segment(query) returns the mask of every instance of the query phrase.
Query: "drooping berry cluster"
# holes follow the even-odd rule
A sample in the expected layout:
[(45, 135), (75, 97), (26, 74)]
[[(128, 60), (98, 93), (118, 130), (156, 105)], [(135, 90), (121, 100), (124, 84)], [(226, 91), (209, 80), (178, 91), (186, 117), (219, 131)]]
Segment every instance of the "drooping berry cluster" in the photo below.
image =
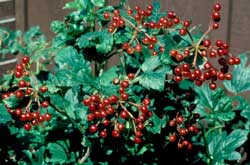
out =
[[(195, 113), (194, 114), (190, 113), (190, 115), (186, 117), (183, 116), (178, 113), (175, 118), (169, 121), (169, 125), (173, 131), (169, 136), (169, 141), (173, 143), (176, 142), (177, 142), (177, 146), (180, 150), (181, 149), (185, 148), (189, 150), (192, 149), (193, 146), (191, 141), (191, 137), (196, 134), (198, 133), (198, 129), (196, 125), (195, 126), (196, 121), (200, 116), (199, 114)], [(188, 109), (189, 112), (191, 112), (195, 109), (196, 105), (192, 103)]]
[[(219, 25), (217, 24), (220, 20), (220, 16), (219, 11), (221, 9), (221, 5), (217, 2), (214, 6), (214, 11), (212, 15), (213, 24), (210, 24), (207, 32), (202, 36), (198, 42), (187, 48), (183, 51), (175, 50), (170, 50), (170, 55), (180, 64), (174, 68), (174, 79), (177, 83), (184, 79), (188, 79), (194, 81), (197, 86), (201, 86), (206, 80), (210, 81), (209, 87), (213, 90), (217, 88), (216, 80), (232, 80), (232, 75), (229, 71), (229, 66), (236, 65), (240, 64), (240, 59), (232, 55), (229, 50), (229, 45), (221, 40), (217, 40), (213, 46), (210, 39), (204, 39), (209, 32), (213, 29), (217, 29)], [(204, 61), (201, 67), (197, 66), (197, 61), (199, 58)], [(218, 68), (215, 63), (215, 66), (211, 61), (217, 58), (218, 64), (222, 67)], [(192, 65), (189, 64), (190, 59), (194, 59)]]
[[(113, 80), (113, 84), (120, 85), (119, 91), (119, 95), (113, 95), (109, 97), (101, 97), (101, 95), (95, 94), (83, 100), (83, 105), (88, 106), (89, 112), (87, 118), (90, 123), (89, 130), (90, 133), (95, 133), (99, 130), (99, 137), (106, 138), (110, 131), (112, 137), (116, 138), (120, 137), (122, 132), (133, 132), (134, 143), (138, 144), (142, 142), (142, 131), (145, 127), (144, 123), (152, 114), (148, 107), (150, 103), (150, 98), (145, 98), (142, 102), (138, 104), (131, 102), (128, 93), (126, 93), (126, 90), (130, 85), (128, 80), (119, 81), (118, 77)], [(128, 74), (128, 79), (133, 79), (135, 74)]]
[[(14, 85), (10, 88), (8, 92), (2, 95), (3, 102), (4, 102), (8, 112), (12, 115), (19, 119), (20, 121), (24, 123), (24, 129), (28, 131), (34, 126), (45, 121), (50, 121), (51, 119), (51, 115), (47, 112), (48, 105), (49, 107), (49, 102), (46, 100), (42, 99), (38, 94), (42, 95), (47, 92), (48, 88), (45, 86), (40, 87), (39, 91), (36, 91), (31, 85), (28, 75), (30, 75), (29, 70), (29, 57), (25, 55), (22, 59), (22, 63), (16, 65), (16, 69), (15, 76), (19, 79), (18, 84)], [(18, 104), (14, 106), (10, 104), (9, 105), (10, 100), (15, 100), (15, 102), (20, 104)], [(46, 109), (46, 112), (43, 114), (40, 113), (40, 108), (42, 108)], [(23, 77), (24, 79), (19, 78)]]
[[(155, 29), (161, 30), (159, 29), (165, 30), (169, 28), (172, 28), (181, 23), (183, 27), (179, 31), (180, 35), (187, 35), (187, 28), (190, 26), (191, 22), (187, 20), (182, 21), (177, 17), (175, 12), (171, 11), (164, 17), (159, 18), (159, 20), (154, 21), (151, 19), (147, 19), (152, 15), (153, 9), (153, 5), (148, 5), (146, 10), (141, 9), (139, 6), (135, 6), (135, 10), (128, 9), (127, 14), (133, 21), (127, 19), (121, 16), (119, 10), (114, 10), (112, 17), (111, 25), (108, 31), (112, 33), (116, 32), (117, 29), (126, 26), (131, 27), (134, 31), (133, 35), (130, 41), (123, 44), (122, 47), (128, 54), (133, 54), (136, 52), (141, 52), (143, 45), (148, 48), (153, 56), (155, 56), (165, 51), (164, 46), (159, 42), (157, 37), (153, 35), (149, 35), (148, 32)], [(110, 19), (110, 13), (104, 13), (103, 16), (106, 19)]]

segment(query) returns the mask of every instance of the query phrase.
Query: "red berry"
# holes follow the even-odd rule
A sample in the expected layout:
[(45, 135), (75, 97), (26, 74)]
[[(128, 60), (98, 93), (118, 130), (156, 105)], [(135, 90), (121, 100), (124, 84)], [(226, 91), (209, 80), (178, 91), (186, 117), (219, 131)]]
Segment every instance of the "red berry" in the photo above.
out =
[(216, 42), (216, 46), (219, 47), (223, 46), (223, 42), (221, 40), (217, 40)]
[(220, 11), (221, 10), (221, 6), (220, 3), (218, 3), (214, 4), (214, 7), (213, 7), (215, 11)]
[(182, 75), (182, 69), (178, 67), (177, 66), (174, 70), (174, 73), (177, 75)]
[(41, 104), (41, 105), (43, 108), (47, 108), (49, 106), (49, 102), (47, 101), (43, 101)]
[(140, 123), (137, 125), (137, 127), (139, 130), (143, 130), (145, 128), (144, 124)]
[(31, 114), (33, 119), (39, 119), (37, 118), (41, 115), (37, 112), (34, 112)]
[(134, 53), (134, 49), (130, 47), (127, 49), (127, 53), (129, 54), (133, 54)]
[(27, 119), (26, 114), (21, 114), (20, 119), (20, 121), (26, 121)]
[(111, 106), (107, 108), (107, 114), (110, 115), (114, 113), (114, 108)]
[(183, 26), (187, 28), (188, 27), (190, 26), (191, 22), (187, 20), (188, 21), (184, 21), (183, 24)]
[(129, 87), (129, 82), (125, 80), (123, 81), (122, 81), (120, 85), (121, 85), (122, 88), (126, 88)]
[(136, 144), (140, 144), (142, 142), (141, 138), (137, 137), (134, 137), (134, 141)]
[(213, 82), (209, 84), (209, 86), (211, 90), (215, 90), (217, 86), (215, 82), (214, 84)]
[(150, 41), (153, 43), (155, 43), (159, 40), (154, 36), (150, 38)]
[(45, 121), (50, 121), (52, 117), (51, 118), (51, 114), (47, 113), (45, 113), (44, 116)]
[(172, 18), (171, 19), (176, 17), (176, 13), (172, 11), (169, 11), (168, 14), (168, 18)]
[(134, 73), (130, 73), (126, 76), (128, 76), (128, 79), (133, 80), (135, 78), (135, 74)]
[(128, 100), (129, 96), (127, 93), (122, 93), (121, 95), (121, 99), (124, 100)]
[(24, 124), (24, 129), (27, 131), (31, 130), (31, 125), (27, 123), (28, 124)]
[(90, 105), (91, 101), (91, 99), (89, 98), (85, 98), (82, 103), (86, 106)]
[(22, 87), (21, 88), (26, 86), (26, 82), (24, 80), (20, 80), (18, 84), (20, 86), (18, 87)]
[(134, 49), (135, 49), (136, 52), (141, 52), (142, 50), (142, 46), (139, 44), (137, 44)]
[(211, 58), (215, 58), (216, 56), (216, 52), (215, 51), (211, 51), (209, 55)]
[(210, 62), (206, 62), (204, 65), (204, 69), (209, 70), (212, 66)]
[(19, 108), (15, 110), (15, 115), (19, 117), (22, 115), (22, 109), (19, 109)]
[(19, 90), (15, 92), (15, 96), (20, 99), (21, 98), (23, 98), (24, 94), (22, 91)]
[(22, 72), (16, 71), (15, 74), (16, 78), (21, 78), (23, 76)]
[(184, 58), (182, 54), (177, 54), (176, 57), (176, 59), (178, 62), (183, 61)]
[(89, 122), (90, 121), (93, 121), (95, 119), (95, 115), (93, 114), (88, 114), (87, 118)]
[(175, 120), (170, 120), (169, 123), (170, 126), (175, 126), (176, 124)]
[(22, 62), (25, 64), (29, 63), (30, 59), (28, 56), (25, 56), (22, 58)]
[(160, 52), (164, 52), (165, 50), (165, 48), (161, 46), (159, 49)]
[(42, 123), (44, 121), (44, 117), (43, 116), (39, 116), (38, 118), (38, 122)]
[(114, 10), (114, 14), (115, 16), (119, 16), (120, 13), (119, 10), (115, 9), (117, 10)]
[(124, 119), (125, 119), (129, 116), (128, 115), (127, 111), (123, 110), (120, 112), (120, 117)]
[(110, 122), (108, 119), (105, 119), (102, 124), (105, 126), (108, 126)]
[(95, 133), (97, 130), (97, 126), (96, 125), (92, 125), (89, 127), (89, 131), (92, 133)]
[(124, 130), (125, 126), (124, 124), (120, 123), (118, 123), (117, 127), (120, 131)]
[(177, 117), (176, 121), (179, 125), (180, 124), (184, 122), (184, 118), (182, 116), (178, 116), (180, 117)]
[(99, 136), (102, 138), (106, 138), (107, 136), (107, 131), (104, 130), (100, 132)]
[(132, 15), (133, 11), (130, 9), (128, 9), (127, 12), (128, 15)]
[(229, 73), (225, 74), (226, 81), (227, 80), (231, 80), (232, 78), (232, 74), (230, 73)]
[(217, 78), (220, 80), (224, 80), (225, 78), (225, 74), (223, 73), (218, 73)]
[(112, 97), (111, 95), (109, 99), (111, 104), (116, 103), (118, 101), (118, 97), (114, 95), (112, 95)]
[(100, 97), (97, 95), (92, 95), (90, 98), (92, 102), (98, 103), (100, 101)]
[(141, 112), (145, 114), (147, 114), (149, 112), (147, 106), (141, 106), (140, 109)]
[(120, 132), (118, 130), (114, 130), (112, 131), (112, 135), (115, 139), (116, 138), (120, 137)]
[(180, 29), (179, 32), (180, 35), (183, 36), (187, 34), (187, 30), (185, 29)]
[(31, 113), (26, 113), (26, 120), (30, 121), (31, 119), (32, 121), (32, 117)]
[(150, 99), (148, 98), (144, 98), (143, 103), (145, 105), (149, 105), (150, 103)]
[(220, 13), (218, 12), (213, 12), (212, 15), (212, 19), (216, 22), (220, 21)]
[(209, 47), (211, 45), (211, 41), (208, 39), (207, 39), (203, 41), (203, 45), (206, 47)]
[(178, 54), (177, 50), (171, 50), (170, 53), (170, 55), (174, 57)]
[(103, 16), (105, 19), (109, 19), (110, 17), (109, 13), (104, 13)]
[(152, 11), (153, 10), (153, 6), (152, 5), (148, 5), (147, 8), (148, 10)]
[(180, 76), (174, 76), (174, 81), (178, 82), (177, 83), (182, 81), (182, 77)]
[(40, 89), (41, 92), (44, 93), (49, 89), (45, 86), (42, 86)]
[(240, 58), (235, 57), (237, 58), (234, 59), (234, 63), (237, 65), (241, 63), (241, 62)]
[(219, 23), (213, 23), (212, 28), (214, 29), (218, 29), (219, 27)]
[(174, 134), (169, 136), (169, 141), (171, 142), (175, 142), (176, 140), (176, 135)]
[(136, 131), (135, 134), (136, 137), (141, 137), (142, 136), (142, 132), (140, 131)]
[(178, 131), (181, 136), (185, 136), (187, 134), (188, 130), (185, 128), (180, 128)]

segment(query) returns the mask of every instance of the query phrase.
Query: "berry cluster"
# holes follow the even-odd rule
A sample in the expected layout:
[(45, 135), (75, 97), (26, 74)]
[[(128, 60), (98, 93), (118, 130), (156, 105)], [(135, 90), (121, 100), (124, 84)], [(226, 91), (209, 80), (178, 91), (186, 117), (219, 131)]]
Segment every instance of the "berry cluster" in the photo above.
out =
[[(189, 150), (192, 149), (193, 144), (192, 146), (191, 140), (190, 140), (192, 136), (198, 133), (198, 129), (195, 125), (196, 121), (200, 116), (199, 114), (195, 113), (194, 114), (190, 113), (190, 115), (186, 117), (182, 116), (178, 113), (175, 118), (169, 121), (169, 126), (172, 127), (173, 131), (170, 135), (169, 137), (169, 141), (173, 143), (173, 142), (177, 142), (177, 146), (180, 150), (181, 149), (185, 148)], [(191, 112), (195, 109), (196, 105), (192, 103), (188, 109), (189, 112)]]
[[(133, 35), (130, 41), (123, 44), (122, 47), (128, 54), (133, 54), (136, 52), (141, 52), (142, 50), (142, 46), (143, 44), (150, 50), (152, 55), (155, 56), (165, 51), (165, 49), (163, 45), (159, 42), (156, 36), (150, 35), (146, 32), (150, 32), (152, 30), (156, 29), (161, 30), (165, 30), (169, 28), (172, 28), (177, 25), (181, 23), (182, 27), (179, 31), (180, 35), (186, 35), (187, 33), (187, 28), (190, 26), (191, 22), (187, 20), (186, 21), (182, 21), (177, 17), (175, 12), (171, 11), (165, 16), (160, 18), (156, 21), (155, 22), (150, 19), (148, 19), (152, 14), (153, 10), (153, 6), (152, 5), (148, 5), (146, 10), (141, 9), (139, 6), (136, 6), (134, 11), (130, 9), (127, 10), (127, 15), (134, 21), (131, 21), (121, 16), (119, 10), (114, 10), (112, 17), (111, 26), (110, 26), (108, 31), (112, 33), (116, 32), (118, 28), (126, 26), (130, 26), (134, 31)], [(104, 13), (103, 16), (106, 19), (110, 19), (110, 13)]]
[[(24, 122), (24, 129), (28, 131), (32, 128), (32, 124), (34, 126), (45, 121), (50, 121), (51, 119), (51, 115), (47, 112), (48, 105), (49, 107), (49, 103), (46, 99), (41, 99), (39, 95), (42, 95), (47, 92), (48, 88), (45, 86), (40, 87), (38, 92), (32, 87), (30, 81), (26, 81), (30, 78), (26, 76), (30, 75), (28, 68), (29, 70), (29, 57), (25, 56), (22, 59), (22, 63), (16, 65), (16, 70), (15, 74), (16, 78), (19, 78), (24, 77), (24, 79), (19, 80), (17, 84), (12, 86), (13, 87), (9, 89), (9, 92), (2, 95), (2, 98), (5, 103), (8, 112), (12, 115), (16, 117), (22, 122)], [(20, 104), (14, 107), (11, 107), (8, 103), (10, 99), (15, 99)], [(40, 108), (42, 108), (46, 109), (46, 112), (43, 114), (40, 113)]]
[[(217, 88), (216, 80), (232, 80), (232, 75), (229, 71), (229, 66), (240, 64), (240, 59), (232, 55), (229, 51), (229, 45), (221, 40), (217, 40), (213, 46), (210, 39), (204, 39), (209, 32), (213, 29), (217, 29), (219, 27), (218, 22), (220, 21), (220, 17), (219, 10), (221, 9), (221, 5), (217, 2), (214, 6), (214, 11), (212, 17), (213, 23), (209, 25), (208, 31), (202, 36), (198, 42), (187, 48), (183, 52), (178, 50), (171, 50), (170, 55), (180, 64), (174, 68), (174, 79), (177, 83), (184, 79), (188, 79), (195, 82), (196, 86), (201, 86), (206, 80), (210, 80), (209, 88), (213, 90)], [(199, 57), (204, 61), (202, 67), (199, 68), (196, 63)], [(218, 68), (215, 64), (214, 66), (211, 61), (216, 58), (218, 59), (218, 64), (222, 67)], [(190, 58), (193, 58), (193, 62), (191, 66), (185, 61), (190, 61)]]
[[(107, 98), (99, 95), (95, 94), (83, 100), (83, 105), (88, 106), (89, 112), (87, 118), (89, 122), (91, 122), (89, 129), (89, 133), (96, 133), (99, 129), (99, 135), (101, 138), (105, 138), (108, 136), (108, 132), (111, 132), (112, 137), (116, 138), (120, 137), (122, 132), (128, 132), (132, 130), (134, 134), (133, 138), (135, 143), (138, 144), (142, 142), (142, 131), (145, 127), (144, 123), (153, 114), (149, 110), (150, 98), (145, 98), (142, 103), (138, 104), (134, 103), (130, 101), (128, 93), (126, 93), (126, 89), (128, 88), (130, 84), (128, 80), (121, 81), (117, 78), (113, 79), (113, 84), (120, 85), (119, 91), (119, 95), (113, 95)], [(135, 74), (128, 74), (128, 79), (133, 79)]]

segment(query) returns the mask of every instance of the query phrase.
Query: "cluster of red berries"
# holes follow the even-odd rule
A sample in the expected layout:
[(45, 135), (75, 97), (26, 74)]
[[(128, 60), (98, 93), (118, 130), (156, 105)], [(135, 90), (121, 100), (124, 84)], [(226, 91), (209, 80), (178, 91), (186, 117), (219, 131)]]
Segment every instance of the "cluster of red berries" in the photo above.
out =
[[(229, 45), (221, 40), (217, 40), (213, 46), (208, 38), (200, 42), (198, 46), (192, 46), (188, 48), (183, 52), (176, 50), (171, 50), (170, 53), (171, 56), (176, 59), (177, 62), (182, 63), (174, 68), (174, 79), (177, 83), (184, 79), (188, 79), (194, 81), (197, 86), (201, 86), (206, 80), (210, 81), (209, 87), (213, 90), (217, 88), (216, 80), (232, 80), (232, 75), (229, 71), (229, 66), (236, 65), (240, 64), (240, 59), (232, 55), (229, 51)], [(217, 23), (220, 19), (219, 11), (221, 8), (220, 4), (216, 3), (214, 6), (214, 10), (212, 18), (215, 21), (212, 27), (214, 30), (214, 26), (218, 27)], [(196, 66), (196, 62), (198, 58), (199, 56), (205, 60), (202, 67), (200, 68)], [(210, 60), (214, 59), (217, 58), (218, 62), (221, 67), (219, 68), (211, 63)], [(193, 58), (193, 62), (192, 66), (185, 62), (185, 58), (190, 59), (190, 57)]]
[(212, 14), (212, 18), (214, 22), (213, 21), (212, 28), (214, 29), (218, 29), (219, 27), (219, 23), (218, 23), (220, 20), (221, 19), (219, 11), (221, 10), (221, 5), (219, 3), (215, 3), (213, 8), (214, 10)]
[[(5, 104), (6, 107), (8, 112), (12, 115), (18, 118), (19, 118), (20, 121), (24, 122), (24, 129), (28, 131), (34, 126), (45, 121), (49, 121), (51, 120), (51, 116), (47, 111), (48, 105), (49, 107), (49, 103), (47, 100), (41, 99), (40, 98), (38, 93), (43, 94), (47, 92), (48, 88), (45, 86), (40, 87), (39, 91), (37, 91), (32, 87), (30, 82), (28, 81), (27, 81), (29, 73), (28, 69), (29, 65), (29, 57), (25, 56), (22, 59), (22, 63), (16, 65), (16, 72), (15, 74), (16, 78), (20, 78), (24, 76), (27, 76), (23, 79), (19, 80), (17, 84), (13, 86), (10, 90), (14, 89), (14, 91), (3, 94), (2, 97), (3, 101), (7, 103), (9, 99), (10, 99), (14, 98), (21, 102), (19, 106), (18, 104), (18, 108), (14, 107), (9, 107), (9, 105)], [(24, 108), (23, 104), (23, 100), (27, 99), (28, 97), (28, 102)], [(40, 112), (40, 108), (42, 108), (46, 109), (46, 113), (42, 114)], [(38, 107), (34, 110), (33, 106), (35, 103)]]
[[(108, 31), (112, 33), (116, 31), (118, 27), (122, 27), (126, 25), (131, 26), (134, 30), (134, 34), (131, 40), (130, 41), (123, 44), (122, 47), (128, 54), (133, 54), (136, 52), (141, 52), (142, 50), (142, 44), (143, 44), (148, 47), (149, 50), (151, 50), (152, 55), (155, 56), (165, 51), (165, 50), (164, 46), (159, 43), (157, 37), (155, 36), (151, 36), (146, 32), (153, 29), (165, 29), (170, 28), (180, 23), (182, 23), (183, 27), (179, 30), (180, 35), (186, 35), (187, 33), (187, 28), (190, 26), (191, 22), (187, 20), (185, 21), (181, 21), (176, 15), (176, 13), (172, 11), (168, 12), (167, 16), (161, 18), (155, 22), (151, 20), (147, 20), (148, 17), (151, 16), (153, 10), (153, 6), (152, 5), (148, 5), (146, 10), (140, 9), (139, 5), (135, 7), (135, 11), (128, 9), (127, 12), (128, 16), (135, 20), (136, 24), (133, 24), (132, 22), (121, 16), (119, 10), (114, 10), (112, 16), (111, 26), (110, 26)], [(110, 14), (108, 13), (104, 13), (103, 16), (106, 19), (110, 19)], [(141, 28), (142, 26), (144, 29), (143, 31)], [(144, 35), (137, 35), (141, 33)], [(132, 41), (136, 40), (136, 42)]]
[[(174, 128), (174, 133), (171, 133), (169, 137), (169, 141), (173, 143), (173, 142), (177, 142), (177, 146), (180, 150), (181, 149), (185, 148), (189, 150), (192, 149), (193, 146), (190, 139), (191, 139), (192, 136), (198, 133), (198, 129), (195, 125), (196, 120), (200, 117), (200, 115), (196, 113), (195, 114), (189, 113), (191, 114), (187, 117), (186, 118), (178, 114), (177, 115), (175, 118), (169, 121), (169, 126), (173, 128)], [(190, 113), (191, 112), (195, 109), (196, 105), (192, 103), (188, 109)]]
[(15, 74), (16, 78), (21, 78), (22, 76), (26, 76), (30, 73), (27, 71), (27, 69), (29, 66), (30, 58), (28, 56), (24, 56), (22, 59), (22, 62), (21, 63), (16, 65), (16, 69)]
[[(106, 138), (110, 130), (112, 137), (117, 138), (121, 136), (121, 132), (129, 131), (132, 129), (134, 133), (134, 141), (137, 145), (142, 142), (142, 130), (145, 128), (144, 123), (151, 115), (152, 117), (152, 112), (150, 112), (148, 107), (150, 103), (150, 98), (145, 98), (142, 103), (138, 104), (129, 101), (129, 96), (126, 92), (126, 90), (130, 85), (128, 80), (121, 81), (117, 78), (113, 79), (113, 84), (120, 85), (119, 92), (119, 96), (113, 95), (107, 98), (103, 97), (103, 98), (96, 94), (89, 96), (91, 97), (83, 99), (83, 104), (88, 107), (90, 112), (87, 117), (88, 121), (92, 123), (89, 128), (89, 133), (96, 133), (99, 129), (99, 136), (102, 138)], [(128, 79), (133, 79), (135, 74), (128, 74)], [(131, 108), (132, 106), (136, 107), (139, 111), (135, 111)], [(125, 129), (125, 125), (127, 126)]]

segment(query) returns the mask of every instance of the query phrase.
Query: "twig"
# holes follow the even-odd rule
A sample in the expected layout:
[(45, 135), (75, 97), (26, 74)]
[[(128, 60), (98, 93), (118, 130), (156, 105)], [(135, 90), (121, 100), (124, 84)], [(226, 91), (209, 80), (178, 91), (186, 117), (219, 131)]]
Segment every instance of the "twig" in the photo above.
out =
[(78, 163), (83, 164), (81, 163), (85, 162), (88, 157), (89, 157), (90, 153), (90, 147), (87, 147), (87, 150), (83, 157), (79, 160), (78, 159)]

